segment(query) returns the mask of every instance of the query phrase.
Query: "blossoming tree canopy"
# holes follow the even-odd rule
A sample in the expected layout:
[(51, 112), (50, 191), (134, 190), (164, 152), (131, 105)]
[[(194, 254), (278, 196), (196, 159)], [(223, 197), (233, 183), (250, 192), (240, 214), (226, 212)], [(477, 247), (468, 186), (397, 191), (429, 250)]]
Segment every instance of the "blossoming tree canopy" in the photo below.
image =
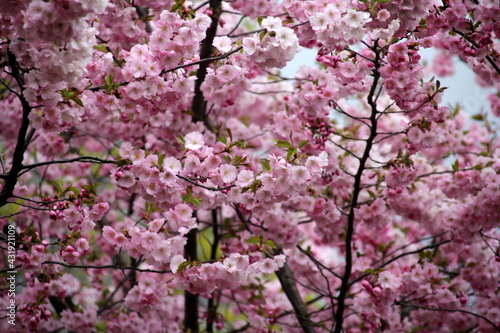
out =
[[(0, 2), (0, 220), (3, 257), (0, 326), (4, 332), (279, 332), (498, 332), (500, 328), (500, 175), (500, 144), (497, 133), (500, 110), (500, 3), (490, 0), (317, 0), (313, 1), (271, 0), (196, 1), (174, 0), (8, 0)], [(453, 58), (462, 60), (475, 74), (479, 86), (490, 88), (488, 111), (441, 103), (446, 89), (435, 76), (453, 73)], [(317, 49), (316, 64), (300, 69), (294, 77), (283, 77), (279, 71), (303, 48)], [(440, 54), (432, 66), (421, 59), (422, 51), (431, 47)], [(15, 288), (8, 289), (7, 274), (15, 276)]]

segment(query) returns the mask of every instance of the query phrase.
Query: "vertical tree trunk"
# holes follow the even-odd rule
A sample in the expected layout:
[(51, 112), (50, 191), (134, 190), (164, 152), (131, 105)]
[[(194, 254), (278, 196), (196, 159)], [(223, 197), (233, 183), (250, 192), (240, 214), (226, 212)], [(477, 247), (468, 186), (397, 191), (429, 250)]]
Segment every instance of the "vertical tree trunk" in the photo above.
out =
[[(193, 294), (185, 290), (184, 325), (186, 332), (195, 333), (199, 333), (198, 312), (198, 303), (199, 305), (198, 295)], [(197, 230), (193, 229), (188, 233), (187, 238), (187, 243), (185, 246), (184, 253), (186, 260), (196, 260), (197, 254)]]

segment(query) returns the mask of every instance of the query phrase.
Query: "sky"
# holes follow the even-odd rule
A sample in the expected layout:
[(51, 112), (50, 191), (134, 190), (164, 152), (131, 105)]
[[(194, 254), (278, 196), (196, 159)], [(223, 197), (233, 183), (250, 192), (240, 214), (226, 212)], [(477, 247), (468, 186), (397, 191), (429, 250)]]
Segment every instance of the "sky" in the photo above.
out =
[[(475, 81), (473, 72), (455, 55), (453, 61), (455, 68), (455, 74), (449, 77), (435, 77), (441, 81), (441, 86), (448, 87), (448, 89), (444, 91), (443, 104), (447, 106), (452, 107), (459, 103), (461, 104), (466, 112), (472, 115), (489, 109), (489, 104), (486, 96), (493, 89), (485, 89), (480, 87)], [(315, 66), (315, 61), (316, 51), (304, 48), (281, 72), (284, 77), (293, 77), (296, 72), (302, 65)], [(426, 49), (421, 53), (423, 62), (431, 63), (437, 52), (432, 49)]]

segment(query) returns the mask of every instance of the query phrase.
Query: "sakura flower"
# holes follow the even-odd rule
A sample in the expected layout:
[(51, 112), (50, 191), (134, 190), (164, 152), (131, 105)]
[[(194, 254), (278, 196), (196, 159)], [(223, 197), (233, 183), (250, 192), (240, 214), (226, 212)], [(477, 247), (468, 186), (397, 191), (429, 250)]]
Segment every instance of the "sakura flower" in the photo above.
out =
[(258, 48), (259, 40), (257, 36), (255, 35), (251, 37), (247, 37), (243, 38), (242, 43), (245, 53), (249, 55), (253, 55), (257, 50)]
[(109, 209), (110, 207), (108, 203), (106, 202), (102, 202), (93, 206), (89, 217), (94, 221), (99, 221), (102, 217)]
[(88, 242), (85, 238), (79, 238), (75, 243), (75, 247), (77, 251), (83, 254), (89, 253), (91, 250), (90, 246)]
[(133, 163), (134, 164), (139, 164), (143, 162), (145, 157), (145, 153), (144, 150), (140, 149), (135, 149), (130, 153), (129, 158)]
[(204, 146), (204, 142), (203, 135), (199, 132), (191, 132), (184, 137), (185, 143), (185, 148), (189, 149), (190, 150), (195, 150), (200, 148)]
[(386, 21), (390, 16), (390, 12), (386, 9), (380, 9), (382, 10), (378, 10), (377, 15), (377, 19), (381, 21)]
[(328, 153), (324, 152), (322, 152), (317, 156), (309, 156), (307, 160), (306, 161), (305, 165), (309, 172), (314, 173), (318, 172), (324, 167), (328, 165)]
[(303, 184), (312, 178), (309, 172), (306, 167), (302, 166), (296, 166), (291, 169), (291, 174), (292, 180), (298, 184)]
[(119, 152), (120, 155), (123, 159), (127, 159), (130, 155), (133, 149), (132, 145), (128, 142), (124, 142), (121, 146)]
[(65, 261), (69, 264), (72, 265), (74, 265), (78, 263), (78, 259), (81, 255), (82, 254), (77, 251), (76, 252), (72, 246), (68, 246), (61, 253), (64, 260)]
[(328, 25), (329, 20), (326, 14), (324, 13), (317, 13), (317, 14), (311, 17), (310, 20), (311, 26), (312, 26), (314, 30), (326, 30)]
[(197, 13), (195, 18), (191, 20), (191, 24), (196, 30), (201, 31), (206, 31), (210, 25), (211, 21), (210, 17), (208, 15)]
[(164, 242), (159, 243), (161, 244), (155, 248), (151, 253), (152, 258), (156, 261), (160, 263), (165, 263), (169, 261), (172, 255), (172, 254), (168, 245), (165, 240)]
[(257, 267), (258, 271), (259, 271), (265, 274), (271, 274), (278, 270), (278, 265), (274, 260), (267, 258), (257, 263), (258, 264)]
[(174, 183), (177, 179), (176, 175), (174, 173), (171, 169), (168, 168), (163, 171), (165, 172), (160, 173), (159, 178), (162, 184), (168, 185)]
[(369, 13), (356, 11), (357, 10), (350, 10), (344, 15), (343, 19), (349, 26), (355, 28), (363, 26), (366, 23), (371, 21)]
[(199, 158), (194, 155), (188, 155), (186, 159), (185, 160), (184, 168), (184, 172), (189, 173), (197, 172), (196, 171), (199, 166), (200, 166), (201, 162), (200, 162)]
[(170, 266), (170, 270), (174, 273), (177, 273), (180, 265), (184, 262), (186, 261), (182, 255), (178, 254), (179, 255), (175, 255), (171, 260)]
[(175, 173), (179, 172), (181, 169), (182, 168), (181, 165), (180, 161), (178, 160), (174, 157), (167, 157), (164, 159), (163, 166), (164, 168), (168, 168), (171, 170)]
[(108, 226), (104, 226), (102, 233), (103, 237), (109, 242), (114, 239), (114, 238), (117, 234), (115, 230), (112, 227)]
[(145, 231), (141, 236), (140, 241), (141, 245), (147, 250), (151, 250), (155, 249), (158, 245), (160, 241), (160, 236), (156, 233), (148, 231)]
[(283, 254), (282, 254), (274, 257), (274, 261), (275, 261), (279, 268), (282, 268), (284, 265), (286, 261), (286, 256)]
[(217, 78), (223, 82), (228, 82), (234, 79), (239, 74), (239, 70), (241, 70), (241, 68), (230, 65), (223, 65), (217, 69)]
[[(129, 84), (124, 88), (128, 97), (134, 100), (138, 100), (144, 96), (145, 92), (144, 86), (143, 86), (141, 82), (135, 81)], [(146, 69), (142, 67), (138, 68), (136, 66), (136, 72), (135, 70), (134, 75), (141, 75), (143, 70), (144, 72)]]
[(253, 183), (254, 179), (254, 173), (249, 170), (241, 170), (238, 175), (237, 179), (236, 184), (241, 187), (245, 187), (250, 185)]
[(237, 170), (235, 166), (227, 164), (225, 164), (219, 167), (219, 171), (221, 179), (224, 183), (229, 183), (235, 180), (237, 176)]
[(272, 31), (282, 27), (282, 23), (280, 19), (276, 17), (272, 17), (270, 16), (262, 20), (261, 25), (262, 27), (268, 29), (266, 30)]
[(217, 48), (220, 51), (224, 53), (226, 53), (230, 51), (232, 47), (230, 38), (226, 36), (221, 36), (223, 37), (215, 37), (213, 42), (213, 46)]
[(152, 278), (145, 278), (139, 282), (139, 288), (142, 293), (148, 295), (154, 293), (156, 290), (156, 286), (157, 282)]
[(417, 127), (412, 127), (408, 130), (407, 134), (408, 140), (413, 144), (418, 144), (423, 138), (423, 132)]
[(176, 205), (175, 210), (175, 215), (179, 220), (184, 222), (189, 220), (192, 216), (192, 212), (193, 210), (186, 204), (181, 203), (181, 204)]
[(378, 281), (380, 285), (382, 288), (386, 288), (393, 289), (393, 290), (398, 289), (401, 285), (401, 278), (398, 277), (391, 272), (389, 271), (383, 271), (383, 272), (379, 274)]
[(421, 142), (424, 148), (430, 148), (434, 146), (438, 141), (438, 137), (435, 133), (431, 132), (426, 132), (423, 137)]
[(338, 67), (339, 67), (340, 72), (344, 77), (351, 78), (355, 76), (358, 70), (356, 66), (351, 62), (349, 61), (344, 61), (346, 62), (341, 62)]
[(118, 181), (118, 185), (121, 187), (125, 188), (129, 188), (133, 186), (136, 182), (135, 177), (133, 173), (129, 171), (125, 171)]

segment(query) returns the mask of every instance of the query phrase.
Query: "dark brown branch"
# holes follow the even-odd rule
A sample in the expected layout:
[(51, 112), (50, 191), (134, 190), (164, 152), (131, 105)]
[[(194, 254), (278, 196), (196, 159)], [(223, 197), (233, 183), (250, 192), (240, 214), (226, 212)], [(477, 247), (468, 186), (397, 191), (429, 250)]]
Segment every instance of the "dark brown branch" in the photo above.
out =
[(198, 187), (204, 188), (204, 189), (212, 191), (220, 191), (224, 190), (229, 189), (236, 186), (237, 185), (231, 185), (219, 188), (218, 186), (217, 188), (205, 186), (195, 182), (191, 179), (180, 175), (176, 175), (177, 177), (186, 181), (189, 183)]
[[(440, 246), (450, 242), (450, 240), (447, 240), (431, 245), (420, 248), (416, 250), (403, 253), (392, 258), (383, 263), (374, 269), (374, 271), (377, 271), (388, 265), (393, 262), (405, 256), (411, 255), (413, 254), (417, 254), (428, 249), (434, 249), (439, 247)], [(349, 284), (352, 285), (360, 281), (370, 275), (372, 274), (370, 273), (365, 273), (354, 280)]]
[[(206, 103), (201, 87), (202, 83), (204, 82), (209, 64), (208, 62), (200, 63), (197, 73), (197, 78), (195, 84), (194, 97), (192, 102), (193, 122), (202, 121), (208, 129), (212, 130), (212, 126), (206, 113)], [(210, 0), (209, 2), (212, 13), (213, 13), (211, 18), (212, 22), (206, 33), (206, 38), (201, 42), (200, 59), (201, 60), (209, 58), (212, 52), (212, 44), (217, 31), (217, 29), (219, 22), (219, 18), (221, 11), (221, 0)]]
[[(218, 248), (220, 235), (219, 234), (218, 218), (217, 213), (218, 215), (218, 209), (213, 209), (211, 212), (212, 221), (213, 237), (213, 241), (211, 245), (211, 249), (210, 260), (217, 260), (217, 250)], [(214, 322), (216, 317), (217, 309), (217, 305), (214, 301), (215, 293), (212, 293), (211, 298), (208, 299), (207, 316), (206, 324), (207, 332), (214, 332)]]
[(22, 119), (18, 134), (17, 143), (14, 151), (12, 165), (7, 177), (5, 179), (0, 197), (0, 207), (4, 206), (12, 195), (16, 185), (20, 171), (22, 170), (22, 164), (26, 147), (26, 141), (29, 125), (29, 121), (28, 117), (32, 109), (27, 100), (23, 97), (24, 85), (24, 81), (22, 75), (19, 70), (17, 61), (14, 54), (8, 50), (9, 67), (11, 68), (11, 74), (15, 79), (21, 91), (18, 96), (20, 100), (23, 110), (22, 115)]
[(427, 307), (404, 303), (397, 301), (394, 303), (403, 307), (407, 307), (426, 310), (431, 311), (455, 312), (459, 312), (471, 315), (484, 320), (487, 322), (494, 328), (499, 332), (500, 332), (500, 327), (487, 318), (481, 315), (474, 313), (470, 311), (459, 309), (434, 308)]
[[(315, 332), (312, 321), (308, 318), (307, 309), (297, 289), (293, 273), (287, 264), (285, 262), (284, 266), (277, 271), (276, 274), (281, 284), (282, 288), (290, 302), (295, 312), (295, 315), (300, 325), (305, 333), (313, 333)], [(278, 255), (283, 253), (281, 249), (275, 251), (275, 254)]]
[(54, 261), (45, 261), (41, 264), (54, 264), (62, 266), (69, 268), (92, 269), (113, 269), (126, 270), (130, 270), (138, 272), (147, 272), (161, 274), (169, 273), (172, 271), (168, 270), (163, 270), (141, 269), (134, 266), (129, 266), (107, 265), (71, 265), (66, 263)]
[(149, 8), (147, 7), (138, 6), (134, 6), (139, 17), (145, 24), (145, 31), (149, 33), (153, 31), (153, 28), (150, 21), (148, 19), (149, 12)]
[[(295, 315), (304, 332), (309, 333), (313, 333), (315, 332), (312, 321), (309, 319), (309, 315), (307, 313), (307, 309), (300, 295), (296, 286), (296, 281), (288, 265), (285, 263), (283, 267), (276, 271), (276, 274), (279, 280), (283, 290), (287, 296), (295, 312)], [(233, 206), (236, 212), (238, 217), (244, 225), (247, 230), (249, 231), (248, 224), (255, 225), (245, 218), (237, 206)], [(274, 251), (275, 255), (283, 254), (282, 248), (279, 248)]]
[(241, 45), (240, 47), (218, 56), (202, 59), (200, 60), (185, 64), (176, 66), (176, 67), (168, 69), (165, 69), (160, 72), (160, 76), (180, 69), (197, 65), (203, 64), (207, 64), (211, 62), (224, 59), (237, 52), (241, 50), (242, 49)]
[[(500, 75), (500, 68), (493, 58), (490, 55), (486, 55), (485, 57), (486, 59), (490, 64), (498, 75)], [(479, 49), (480, 48), (478, 44), (469, 38), (462, 32), (454, 28), (451, 30), (456, 33), (462, 37), (470, 43), (477, 49)]]
[[(184, 307), (184, 329), (188, 332), (194, 333), (198, 333), (199, 331), (198, 315), (199, 297), (198, 295), (190, 293), (189, 291), (185, 291), (184, 298), (185, 302)], [(187, 242), (184, 248), (184, 255), (187, 260), (193, 261), (197, 259), (197, 229), (193, 229), (186, 235)]]
[(361, 189), (361, 181), (362, 175), (365, 169), (365, 165), (369, 157), (373, 142), (377, 134), (377, 116), (378, 114), (376, 102), (374, 99), (380, 76), (378, 69), (381, 63), (380, 52), (378, 49), (378, 44), (376, 40), (373, 49), (375, 56), (373, 74), (374, 78), (367, 99), (368, 103), (371, 107), (370, 128), (370, 134), (367, 140), (363, 155), (360, 160), (358, 170), (355, 176), (352, 196), (350, 208), (347, 218), (347, 227), (345, 243), (346, 252), (345, 259), (345, 269), (339, 294), (337, 300), (337, 310), (335, 314), (335, 333), (341, 333), (343, 329), (344, 312), (346, 307), (346, 299), (350, 286), (349, 280), (351, 276), (353, 263), (352, 246), (352, 240), (354, 233), (355, 210), (358, 204), (358, 200)]
[(36, 163), (31, 164), (27, 165), (22, 165), (21, 168), (23, 171), (19, 174), (21, 175), (27, 172), (32, 169), (42, 166), (54, 164), (60, 164), (76, 162), (87, 163), (96, 163), (103, 164), (116, 163), (116, 161), (103, 159), (97, 157), (91, 156), (82, 156), (74, 158), (67, 158)]

